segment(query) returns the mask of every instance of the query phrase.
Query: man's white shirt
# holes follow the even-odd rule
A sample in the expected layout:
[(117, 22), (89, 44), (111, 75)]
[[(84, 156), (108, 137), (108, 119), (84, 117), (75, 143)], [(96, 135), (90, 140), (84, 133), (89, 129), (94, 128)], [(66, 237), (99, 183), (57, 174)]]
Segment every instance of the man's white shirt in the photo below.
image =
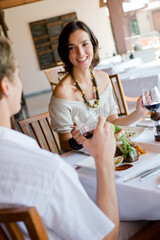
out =
[(4, 203), (12, 206), (16, 204), (36, 207), (44, 223), (50, 239), (59, 240), (57, 239), (76, 240), (89, 240), (87, 239), (98, 240), (103, 239), (114, 227), (114, 225), (108, 218), (89, 198), (79, 180), (76, 171), (62, 160), (59, 155), (51, 153), (40, 148), (35, 140), (25, 135), (13, 130), (4, 127), (0, 127), (0, 207), (2, 208)]

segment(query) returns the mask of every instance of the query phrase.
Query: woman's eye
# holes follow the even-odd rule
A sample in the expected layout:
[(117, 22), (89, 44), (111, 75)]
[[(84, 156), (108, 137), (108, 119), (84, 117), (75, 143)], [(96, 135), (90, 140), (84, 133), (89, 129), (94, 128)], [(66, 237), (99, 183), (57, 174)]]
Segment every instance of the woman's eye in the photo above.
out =
[(69, 51), (74, 49), (74, 46), (69, 46)]
[(90, 45), (88, 44), (90, 43), (87, 42), (83, 43), (83, 45), (84, 47)]

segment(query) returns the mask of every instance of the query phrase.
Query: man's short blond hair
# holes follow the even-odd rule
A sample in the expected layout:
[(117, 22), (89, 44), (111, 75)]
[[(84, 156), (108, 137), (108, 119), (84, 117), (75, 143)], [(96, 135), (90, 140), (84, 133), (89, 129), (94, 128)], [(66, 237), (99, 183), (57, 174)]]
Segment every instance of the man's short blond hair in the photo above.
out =
[[(11, 45), (11, 42), (6, 38), (2, 36), (0, 36), (0, 83), (4, 77), (7, 77), (11, 82), (13, 79), (13, 75), (16, 69), (16, 62)], [(0, 87), (0, 100), (2, 97), (2, 92)]]

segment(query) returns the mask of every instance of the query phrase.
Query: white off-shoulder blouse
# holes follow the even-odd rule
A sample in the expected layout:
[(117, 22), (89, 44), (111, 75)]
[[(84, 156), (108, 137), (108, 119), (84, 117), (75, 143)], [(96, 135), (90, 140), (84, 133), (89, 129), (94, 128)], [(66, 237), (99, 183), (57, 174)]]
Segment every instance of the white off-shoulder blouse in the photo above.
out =
[[(51, 125), (53, 130), (59, 133), (63, 133), (70, 132), (71, 130), (70, 126), (72, 126), (75, 121), (74, 120), (74, 116), (78, 116), (81, 122), (89, 122), (89, 119), (86, 119), (86, 112), (89, 109), (87, 105), (84, 101), (79, 101), (69, 100), (57, 98), (52, 94), (49, 105), (49, 111), (51, 119)], [(90, 109), (93, 111), (98, 115), (96, 116), (103, 116), (106, 118), (111, 115), (113, 114), (117, 114), (117, 106), (113, 97), (112, 90), (112, 86), (110, 82), (109, 83), (105, 90), (100, 96), (100, 102), (97, 108)], [(94, 99), (89, 101), (92, 104), (94, 104)]]

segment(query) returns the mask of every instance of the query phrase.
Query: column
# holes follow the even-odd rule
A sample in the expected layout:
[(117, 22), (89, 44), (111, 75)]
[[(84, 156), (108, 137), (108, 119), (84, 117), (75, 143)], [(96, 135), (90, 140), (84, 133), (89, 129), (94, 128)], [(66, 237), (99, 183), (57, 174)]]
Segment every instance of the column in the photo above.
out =
[(125, 35), (124, 37), (123, 20), (123, 11), (122, 4), (123, 0), (108, 0), (107, 3), (108, 9), (109, 9), (111, 24), (114, 38), (116, 47), (116, 50), (118, 54), (123, 54), (127, 52), (127, 49), (126, 44), (124, 39)]

